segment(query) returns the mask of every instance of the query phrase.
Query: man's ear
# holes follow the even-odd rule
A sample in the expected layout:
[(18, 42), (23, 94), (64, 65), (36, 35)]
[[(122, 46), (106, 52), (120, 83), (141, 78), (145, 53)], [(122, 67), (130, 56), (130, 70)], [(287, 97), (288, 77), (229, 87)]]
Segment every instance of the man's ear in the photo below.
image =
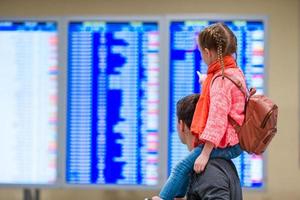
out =
[(184, 133), (185, 129), (185, 122), (184, 124), (183, 120), (179, 120), (179, 129), (181, 133)]

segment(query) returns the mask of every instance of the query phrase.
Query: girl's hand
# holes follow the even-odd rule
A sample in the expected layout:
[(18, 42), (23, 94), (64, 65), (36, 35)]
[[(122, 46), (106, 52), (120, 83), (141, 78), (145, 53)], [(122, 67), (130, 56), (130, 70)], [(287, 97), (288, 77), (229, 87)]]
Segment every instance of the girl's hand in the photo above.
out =
[(152, 200), (162, 200), (159, 196), (155, 196), (150, 199)]
[(202, 84), (206, 78), (207, 76), (208, 75), (202, 74), (201, 75), (200, 71), (196, 71), (198, 76), (199, 83)]
[(201, 153), (196, 160), (194, 164), (194, 171), (197, 173), (202, 173), (200, 172), (204, 171), (205, 168), (209, 159), (209, 156), (205, 154)]

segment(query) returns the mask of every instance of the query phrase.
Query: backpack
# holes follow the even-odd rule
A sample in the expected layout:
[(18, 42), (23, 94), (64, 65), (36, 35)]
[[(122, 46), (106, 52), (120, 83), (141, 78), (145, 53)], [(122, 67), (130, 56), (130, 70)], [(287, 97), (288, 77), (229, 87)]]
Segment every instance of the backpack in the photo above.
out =
[(216, 76), (212, 82), (217, 78), (221, 76), (228, 79), (238, 87), (240, 91), (244, 94), (246, 103), (244, 109), (245, 117), (241, 126), (232, 118), (228, 114), (228, 121), (234, 128), (237, 132), (241, 148), (250, 154), (255, 154), (259, 155), (263, 153), (275, 135), (277, 131), (277, 126), (278, 106), (270, 99), (264, 95), (256, 95), (256, 89), (252, 87), (249, 91), (245, 91), (240, 81), (229, 75), (225, 74)]

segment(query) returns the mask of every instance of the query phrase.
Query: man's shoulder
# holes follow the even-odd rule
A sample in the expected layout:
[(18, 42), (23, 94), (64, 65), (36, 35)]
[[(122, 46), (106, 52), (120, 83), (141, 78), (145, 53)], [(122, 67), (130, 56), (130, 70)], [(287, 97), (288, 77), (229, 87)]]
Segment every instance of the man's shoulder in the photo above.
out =
[(187, 196), (189, 200), (200, 199), (206, 199), (206, 197), (214, 197), (215, 199), (219, 199), (230, 200), (228, 199), (241, 200), (242, 198), (242, 194), (241, 187), (238, 175), (235, 167), (232, 161), (219, 158), (217, 159), (210, 159), (203, 173), (197, 174), (194, 171), (191, 176), (189, 189), (188, 190)]
[(213, 158), (208, 161), (208, 167), (216, 168), (221, 169), (229, 169), (236, 170), (234, 163), (233, 164), (232, 160), (229, 160), (221, 158)]
[(211, 159), (209, 160), (205, 169), (204, 172), (200, 173), (201, 174), (194, 173), (192, 174), (192, 178), (197, 179), (201, 178), (203, 180), (201, 181), (209, 182), (213, 182), (215, 181), (215, 177), (224, 179), (231, 178), (232, 175), (236, 175), (237, 177), (237, 172), (235, 167), (232, 161), (230, 160), (223, 159), (219, 158), (214, 158), (216, 159)]
[(205, 172), (209, 173), (211, 171), (209, 170), (224, 172), (222, 173), (231, 172), (236, 172), (236, 168), (233, 162), (230, 160), (225, 159), (221, 158), (212, 158), (214, 159), (210, 159), (207, 164), (206, 169), (203, 173), (204, 176), (205, 174)]

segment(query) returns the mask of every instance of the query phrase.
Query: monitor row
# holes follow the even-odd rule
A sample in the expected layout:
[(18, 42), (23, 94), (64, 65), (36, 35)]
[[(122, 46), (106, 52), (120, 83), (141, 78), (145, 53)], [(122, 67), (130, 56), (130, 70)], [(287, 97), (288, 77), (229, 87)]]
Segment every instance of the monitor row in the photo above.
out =
[[(234, 19), (212, 18), (180, 18), (164, 21), (139, 17), (127, 19), (100, 20), (94, 19), (69, 20), (61, 27), (61, 21), (40, 19), (36, 20), (0, 20), (0, 117), (1, 125), (0, 158), (2, 159), (0, 169), (0, 185), (17, 185), (58, 186), (69, 185), (90, 186), (159, 187), (166, 179), (172, 167), (189, 152), (180, 142), (176, 131), (176, 101), (189, 94), (200, 92), (196, 71), (206, 72), (207, 68), (200, 55), (196, 40), (197, 35), (204, 27), (221, 20), (230, 27), (238, 39), (237, 63), (245, 73), (248, 86), (257, 88), (260, 93), (265, 92), (265, 60), (266, 22), (264, 18), (248, 18), (242, 17)], [(244, 154), (234, 160), (243, 186), (251, 188), (260, 188), (264, 186), (263, 157)]]

